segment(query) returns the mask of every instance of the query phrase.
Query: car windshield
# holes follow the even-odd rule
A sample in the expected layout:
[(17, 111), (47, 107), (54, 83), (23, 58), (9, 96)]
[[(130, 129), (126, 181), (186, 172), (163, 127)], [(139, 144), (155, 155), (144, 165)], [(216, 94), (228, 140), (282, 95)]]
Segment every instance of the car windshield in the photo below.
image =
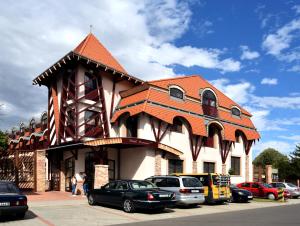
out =
[(18, 188), (14, 185), (10, 183), (0, 183), (0, 193), (19, 193), (19, 192)]
[(203, 186), (201, 182), (196, 178), (182, 178), (182, 180), (184, 187), (201, 187)]
[(267, 188), (274, 188), (272, 186), (266, 183), (263, 183), (263, 186)]
[(239, 188), (235, 185), (231, 184), (230, 187), (232, 189), (237, 189)]
[(297, 188), (297, 186), (291, 183), (287, 183), (288, 186), (291, 187)]
[(155, 185), (147, 181), (133, 181), (135, 182), (131, 182), (131, 185), (132, 189), (138, 190), (141, 189), (155, 189), (153, 188), (157, 189), (158, 187)]

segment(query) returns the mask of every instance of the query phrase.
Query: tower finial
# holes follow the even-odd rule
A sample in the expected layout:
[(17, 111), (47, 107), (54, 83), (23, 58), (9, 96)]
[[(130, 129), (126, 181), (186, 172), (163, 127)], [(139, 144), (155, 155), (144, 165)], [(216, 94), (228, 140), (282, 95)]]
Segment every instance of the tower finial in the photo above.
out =
[(92, 33), (93, 27), (92, 23), (90, 26), (90, 33)]

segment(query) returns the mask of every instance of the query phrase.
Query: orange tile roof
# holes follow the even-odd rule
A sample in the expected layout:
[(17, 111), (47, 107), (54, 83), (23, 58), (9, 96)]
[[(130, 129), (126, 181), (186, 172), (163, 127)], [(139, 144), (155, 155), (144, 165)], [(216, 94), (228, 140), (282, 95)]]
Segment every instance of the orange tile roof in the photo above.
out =
[(235, 141), (235, 132), (238, 130), (243, 132), (247, 139), (248, 140), (256, 140), (260, 138), (260, 137), (259, 133), (255, 130), (248, 129), (241, 127), (226, 123), (223, 123), (224, 129), (224, 134), (225, 140)]
[(109, 67), (113, 68), (119, 71), (127, 74), (126, 70), (122, 67), (119, 63), (111, 54), (99, 41), (91, 32), (74, 50), (74, 52), (80, 55), (90, 59), (108, 66)]
[(196, 99), (200, 98), (199, 92), (200, 94), (200, 89), (209, 88), (213, 90), (216, 93), (217, 97), (218, 105), (223, 107), (226, 108), (231, 109), (232, 106), (238, 106), (244, 114), (251, 116), (251, 115), (248, 111), (244, 109), (228, 97), (212, 85), (207, 81), (200, 76), (198, 75), (193, 75), (189, 76), (185, 76), (159, 80), (149, 81), (148, 83), (151, 85), (157, 86), (166, 89), (171, 85), (176, 85), (180, 87), (184, 90), (186, 95)]

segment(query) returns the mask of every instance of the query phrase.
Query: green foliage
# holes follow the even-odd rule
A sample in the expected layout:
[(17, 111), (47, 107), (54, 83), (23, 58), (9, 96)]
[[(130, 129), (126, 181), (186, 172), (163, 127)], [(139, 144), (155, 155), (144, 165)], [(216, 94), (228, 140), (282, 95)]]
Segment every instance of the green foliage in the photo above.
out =
[(8, 146), (8, 138), (6, 134), (0, 130), (0, 150), (6, 150)]
[(234, 171), (231, 167), (228, 171), (228, 174), (233, 175), (234, 173)]
[(300, 178), (300, 144), (298, 144), (297, 146), (296, 144), (296, 148), (295, 151), (292, 152), (290, 156), (291, 160), (290, 163), (291, 161), (291, 167), (293, 168), (292, 175), (293, 178)]
[(278, 151), (272, 148), (267, 148), (269, 149), (266, 149), (261, 153), (254, 159), (253, 164), (257, 166), (262, 165), (260, 166), (264, 167), (267, 165), (272, 165), (274, 169), (275, 168), (278, 168), (282, 163), (283, 162), (288, 162), (288, 158), (287, 156), (282, 154)]

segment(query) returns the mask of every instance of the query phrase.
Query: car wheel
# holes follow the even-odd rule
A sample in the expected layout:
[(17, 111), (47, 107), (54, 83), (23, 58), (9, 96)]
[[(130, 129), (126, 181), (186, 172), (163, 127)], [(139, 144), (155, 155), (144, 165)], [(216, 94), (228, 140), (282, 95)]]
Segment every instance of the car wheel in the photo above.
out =
[(89, 205), (95, 205), (96, 203), (94, 197), (91, 195), (88, 196), (88, 201)]
[(275, 195), (273, 193), (269, 193), (267, 197), (267, 198), (271, 200), (275, 200)]
[(135, 208), (133, 202), (131, 200), (127, 199), (125, 201), (124, 199), (123, 205), (123, 209), (126, 213), (130, 213), (134, 212)]
[(19, 219), (23, 219), (24, 218), (26, 213), (24, 212), (20, 213), (16, 213), (16, 217)]

